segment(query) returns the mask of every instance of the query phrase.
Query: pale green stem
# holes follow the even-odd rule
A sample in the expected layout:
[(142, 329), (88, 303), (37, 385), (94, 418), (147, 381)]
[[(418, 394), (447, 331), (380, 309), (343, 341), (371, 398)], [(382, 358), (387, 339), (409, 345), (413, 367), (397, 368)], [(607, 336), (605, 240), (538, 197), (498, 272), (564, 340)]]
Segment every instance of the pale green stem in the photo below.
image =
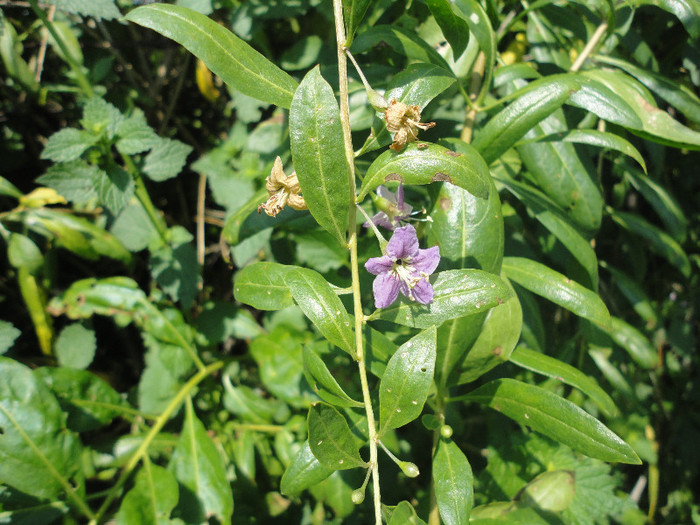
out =
[(339, 76), (340, 119), (343, 131), (346, 160), (348, 168), (349, 183), (352, 202), (349, 203), (348, 231), (348, 248), (350, 252), (354, 311), (356, 347), (356, 353), (363, 397), (368, 424), (370, 457), (369, 466), (372, 472), (373, 484), (373, 496), (376, 525), (381, 525), (382, 521), (381, 510), (381, 502), (377, 456), (377, 435), (374, 414), (367, 377), (366, 364), (362, 338), (364, 317), (362, 309), (357, 248), (357, 223), (355, 198), (356, 192), (354, 165), (354, 151), (352, 145), (349, 112), (346, 47), (346, 38), (344, 25), (342, 0), (333, 0), (337, 45), (337, 52)]
[(94, 96), (94, 91), (88, 79), (82, 70), (80, 65), (76, 63), (68, 48), (62, 38), (44, 12), (39, 6), (36, 0), (28, 0), (31, 7), (34, 12), (51, 34), (64, 55), (67, 62), (74, 73), (81, 90), (89, 97)]
[(89, 525), (97, 525), (100, 521), (120, 492), (120, 490), (130, 475), (133, 470), (145, 455), (151, 443), (159, 433), (186, 396), (204, 379), (217, 370), (223, 367), (224, 361), (219, 361), (207, 366), (198, 372), (182, 387), (157, 419), (144, 439), (139, 447), (131, 457), (121, 474), (116, 484), (111, 490), (109, 495), (91, 521), (90, 519)]
[(158, 212), (152, 202), (149, 194), (146, 188), (141, 174), (131, 158), (127, 155), (122, 155), (123, 160), (128, 172), (129, 172), (134, 180), (135, 186), (135, 195), (146, 212), (152, 224), (165, 244), (168, 244), (167, 225), (162, 217)]
[(607, 31), (608, 25), (606, 22), (600, 24), (574, 63), (570, 68), (570, 72), (575, 72), (579, 70), (583, 64), (593, 52)]

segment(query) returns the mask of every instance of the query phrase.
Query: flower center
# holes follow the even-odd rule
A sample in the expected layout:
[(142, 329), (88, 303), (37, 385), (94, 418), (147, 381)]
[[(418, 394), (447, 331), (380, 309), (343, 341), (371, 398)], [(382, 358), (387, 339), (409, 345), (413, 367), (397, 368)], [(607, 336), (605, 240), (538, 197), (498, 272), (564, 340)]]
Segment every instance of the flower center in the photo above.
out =
[(397, 259), (393, 266), (393, 270), (402, 282), (406, 283), (410, 289), (414, 288), (418, 282), (420, 282), (421, 278), (410, 263), (411, 263), (411, 259)]

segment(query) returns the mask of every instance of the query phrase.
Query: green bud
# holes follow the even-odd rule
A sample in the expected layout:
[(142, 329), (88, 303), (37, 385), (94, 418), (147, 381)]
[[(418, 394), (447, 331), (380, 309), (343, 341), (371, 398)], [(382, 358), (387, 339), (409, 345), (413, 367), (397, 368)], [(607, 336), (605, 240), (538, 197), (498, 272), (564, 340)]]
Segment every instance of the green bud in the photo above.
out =
[(354, 504), (357, 505), (361, 504), (364, 501), (365, 497), (365, 493), (364, 488), (359, 488), (352, 492), (351, 499)]
[(451, 426), (449, 425), (443, 425), (440, 429), (440, 433), (443, 438), (448, 439), (453, 435), (453, 430)]
[(420, 473), (418, 467), (414, 463), (410, 462), (401, 462), (399, 465), (402, 471), (407, 477), (412, 478), (417, 477)]

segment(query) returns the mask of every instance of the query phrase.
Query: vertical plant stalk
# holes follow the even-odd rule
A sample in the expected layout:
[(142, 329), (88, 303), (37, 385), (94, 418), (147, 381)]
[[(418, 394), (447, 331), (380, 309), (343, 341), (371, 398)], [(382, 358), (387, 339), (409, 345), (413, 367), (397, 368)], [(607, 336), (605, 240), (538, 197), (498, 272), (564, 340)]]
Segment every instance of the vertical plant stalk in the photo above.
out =
[(577, 72), (598, 45), (606, 33), (609, 25), (605, 22), (600, 24), (570, 69), (569, 72)]
[(355, 325), (355, 341), (357, 360), (368, 426), (370, 457), (369, 466), (371, 470), (373, 483), (373, 497), (376, 525), (381, 525), (382, 521), (381, 510), (381, 501), (377, 455), (377, 436), (375, 420), (368, 383), (365, 356), (362, 337), (363, 333), (364, 315), (362, 309), (358, 262), (357, 243), (356, 191), (354, 165), (354, 151), (352, 145), (349, 112), (347, 67), (346, 42), (343, 14), (342, 0), (333, 0), (337, 47), (339, 80), (340, 116), (343, 132), (346, 160), (348, 167), (349, 186), (352, 200), (349, 204), (348, 231), (348, 248), (350, 252), (352, 281), (353, 304)]
[(217, 361), (202, 369), (185, 383), (165, 409), (158, 417), (148, 433), (143, 440), (141, 444), (131, 457), (126, 465), (114, 487), (111, 488), (108, 496), (94, 517), (89, 523), (89, 525), (96, 525), (101, 522), (102, 518), (116, 498), (121, 492), (121, 488), (127, 480), (131, 473), (141, 460), (146, 454), (149, 446), (182, 402), (199, 383), (214, 372), (223, 367), (224, 361)]
[(152, 224), (165, 244), (168, 244), (168, 237), (167, 226), (164, 220), (159, 214), (152, 202), (152, 201), (143, 181), (143, 179), (132, 159), (127, 155), (122, 155), (123, 160), (128, 172), (129, 172), (134, 180), (135, 186), (135, 195), (146, 212)]
[(90, 97), (94, 96), (94, 91), (88, 79), (82, 70), (80, 65), (76, 63), (73, 57), (70, 53), (67, 46), (55, 28), (53, 24), (48, 18), (44, 12), (39, 6), (36, 0), (28, 0), (30, 6), (34, 12), (54, 38), (57, 44), (65, 56), (65, 58), (75, 75), (80, 88), (86, 96)]
[(467, 103), (471, 106), (465, 117), (464, 126), (460, 136), (461, 140), (467, 143), (471, 143), (476, 116), (478, 111), (474, 105), (481, 89), (484, 76), (484, 72), (486, 64), (486, 58), (484, 53), (480, 52), (476, 60), (471, 74), (470, 91), (469, 97), (466, 98)]

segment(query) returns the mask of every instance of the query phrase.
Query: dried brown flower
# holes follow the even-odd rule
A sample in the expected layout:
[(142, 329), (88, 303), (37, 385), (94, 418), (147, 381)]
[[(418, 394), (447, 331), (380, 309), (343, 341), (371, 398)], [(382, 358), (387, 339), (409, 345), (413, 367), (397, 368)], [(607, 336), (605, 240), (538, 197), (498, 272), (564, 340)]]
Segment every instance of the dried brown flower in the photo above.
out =
[(270, 175), (266, 179), (266, 186), (269, 196), (266, 202), (258, 206), (258, 213), (263, 211), (270, 216), (275, 217), (287, 205), (296, 210), (304, 210), (308, 209), (303, 197), (299, 194), (301, 190), (296, 173), (292, 173), (289, 177), (285, 175), (279, 155), (276, 159)]
[(420, 122), (420, 107), (416, 105), (407, 105), (392, 98), (389, 106), (386, 110), (385, 115), (387, 130), (392, 133), (395, 133), (391, 147), (395, 151), (401, 151), (406, 144), (417, 140), (417, 129), (426, 130), (435, 126), (435, 122), (423, 123)]

